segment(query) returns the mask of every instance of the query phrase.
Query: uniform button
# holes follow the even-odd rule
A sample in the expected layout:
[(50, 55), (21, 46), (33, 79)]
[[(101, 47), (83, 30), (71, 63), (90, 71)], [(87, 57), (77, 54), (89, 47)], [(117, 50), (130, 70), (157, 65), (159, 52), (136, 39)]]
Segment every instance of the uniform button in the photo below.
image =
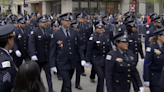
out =
[(84, 41), (85, 43), (85, 40)]
[(129, 72), (132, 70), (128, 69), (128, 73)]
[(0, 53), (3, 54), (3, 52)]
[(71, 47), (68, 48), (71, 50)]
[(128, 84), (130, 81), (131, 80), (127, 80)]
[(130, 77), (130, 75), (127, 76)]
[(137, 54), (138, 54), (138, 52), (134, 52)]
[(102, 43), (105, 44), (105, 42)]
[(127, 66), (130, 66), (130, 64), (127, 64)]
[(47, 42), (46, 41), (46, 43), (47, 43)]
[(121, 63), (120, 66), (123, 66)]
[(137, 43), (137, 41), (134, 42)]
[(26, 47), (23, 48), (26, 49)]
[(103, 56), (104, 57), (105, 57), (104, 53)]
[(72, 54), (72, 52), (69, 53)]
[(151, 74), (154, 75), (154, 73)]
[(102, 47), (105, 48), (105, 46)]
[(136, 47), (135, 50), (138, 50)]
[(160, 56), (156, 57), (159, 58), (159, 57)]
[(120, 81), (116, 80), (117, 83)]
[(26, 45), (25, 43), (24, 45)]
[(96, 57), (95, 54), (94, 57)]
[(85, 37), (86, 36), (82, 37), (85, 38)]
[(46, 47), (47, 47), (47, 46), (46, 45)]
[(137, 44), (134, 45), (137, 46)]
[(82, 34), (85, 35), (85, 33)]
[(69, 45), (71, 44), (69, 43), (68, 43)]
[(45, 50), (46, 52), (48, 51), (46, 50)]
[(102, 52), (105, 53), (105, 51)]

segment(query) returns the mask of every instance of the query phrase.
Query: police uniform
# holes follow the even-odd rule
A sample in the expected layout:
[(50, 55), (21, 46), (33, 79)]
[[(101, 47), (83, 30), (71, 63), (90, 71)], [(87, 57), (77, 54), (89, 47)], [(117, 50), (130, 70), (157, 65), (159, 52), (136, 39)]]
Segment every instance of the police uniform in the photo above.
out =
[[(136, 83), (137, 83), (138, 87), (142, 87), (142, 82), (141, 82), (139, 74), (135, 66), (134, 61), (135, 63), (134, 59), (134, 55), (132, 51), (127, 49), (127, 50), (123, 52), (124, 51), (122, 51), (118, 48), (115, 49), (117, 50), (113, 50), (108, 53), (106, 57), (105, 66), (105, 75), (107, 88), (107, 92), (130, 92), (130, 88), (132, 79), (134, 78)], [(115, 41), (115, 42), (120, 41), (126, 41), (127, 43), (128, 39), (127, 41), (127, 37), (124, 33), (120, 33), (114, 37)]]
[[(49, 91), (53, 91), (51, 76), (50, 65), (49, 59), (50, 51), (50, 45), (51, 35), (49, 31), (45, 29), (44, 29), (39, 26), (40, 27), (35, 28), (34, 31), (31, 31), (31, 34), (29, 38), (29, 45), (28, 45), (30, 49), (29, 48), (30, 55), (32, 60), (35, 60), (38, 64), (40, 68), (40, 70), (43, 68), (45, 72), (47, 81), (48, 83)], [(45, 16), (41, 16), (38, 20), (40, 22), (47, 22), (47, 18)]]
[[(145, 83), (146, 82), (150, 82), (150, 88), (151, 92), (162, 92), (164, 91), (161, 91), (160, 86), (161, 73), (163, 69), (164, 61), (163, 63), (164, 59), (164, 51), (163, 44), (161, 45), (156, 42), (152, 43), (149, 47), (146, 48), (146, 55), (144, 65), (144, 75), (143, 75)], [(161, 28), (156, 30), (152, 33), (156, 36), (159, 35), (163, 35), (164, 33), (164, 28)]]
[[(102, 34), (98, 34), (96, 31), (89, 39), (86, 55), (86, 60), (87, 62), (91, 62), (92, 60), (92, 65), (93, 65), (95, 70), (98, 77), (98, 81), (97, 90), (96, 92), (102, 92), (104, 91), (104, 87), (105, 71), (105, 57), (107, 53), (111, 50), (112, 50), (111, 41), (109, 37), (109, 36), (104, 33)], [(101, 20), (99, 23), (98, 21), (95, 25), (95, 28), (104, 28), (104, 23), (103, 25)]]
[[(56, 31), (53, 37), (54, 37), (51, 41), (51, 48), (50, 57), (51, 67), (57, 67), (57, 70), (59, 70), (59, 72), (63, 79), (63, 82), (61, 92), (72, 92), (71, 85), (71, 80), (75, 69), (79, 60), (79, 56), (77, 55), (80, 55), (80, 59), (83, 60), (84, 60), (84, 56), (82, 50), (81, 51), (82, 44), (79, 43), (80, 37), (79, 39), (77, 31), (74, 30), (70, 28), (68, 29), (66, 29), (62, 27), (61, 26), (60, 30)], [(71, 21), (71, 19), (72, 13), (67, 13), (62, 15), (59, 17), (63, 20)]]
[[(84, 45), (83, 46), (84, 55), (86, 55), (86, 50), (88, 42), (89, 38), (88, 40), (89, 37), (88, 36), (87, 27), (85, 23), (85, 22), (80, 23), (79, 21), (79, 29), (80, 29), (79, 33), (82, 38), (82, 42), (80, 42)], [(84, 18), (84, 16), (81, 12), (81, 14), (79, 14), (75, 17), (80, 18)], [(82, 68), (82, 75), (85, 76), (86, 76), (85, 71), (83, 66)]]
[[(156, 26), (152, 26), (151, 28), (146, 31), (145, 40), (145, 50), (150, 44), (149, 39), (152, 35), (153, 36), (154, 29), (155, 30), (157, 30), (157, 27)], [(155, 22), (162, 22), (162, 19), (160, 17), (156, 16), (155, 15), (154, 20), (151, 21)]]
[[(0, 74), (0, 92), (11, 92), (12, 87), (13, 89), (14, 81), (15, 77), (17, 72), (14, 62), (12, 58), (7, 50), (1, 47), (0, 48), (0, 64), (1, 62), (0, 69), (1, 73)], [(14, 28), (14, 25), (13, 24), (9, 24), (7, 25), (6, 25), (2, 27), (0, 27), (0, 43), (1, 45), (1, 41), (8, 38), (9, 37), (10, 37), (14, 36), (13, 32)]]
[[(144, 58), (143, 51), (142, 50), (141, 39), (136, 31), (136, 33), (131, 32), (132, 30), (133, 29), (128, 30), (130, 31), (128, 34), (128, 38), (129, 42), (128, 40), (129, 44), (129, 48), (128, 46), (129, 50), (131, 50), (133, 52), (135, 61), (136, 61), (135, 63), (137, 66), (138, 60), (138, 54), (140, 54), (142, 59)], [(137, 25), (133, 22), (131, 22), (126, 25), (132, 27), (137, 27)]]
[[(16, 56), (14, 59), (15, 61), (15, 65), (18, 67), (22, 64), (23, 60), (28, 61), (30, 61), (29, 49), (28, 48), (28, 43), (30, 32), (31, 30), (26, 27), (27, 28), (23, 29), (20, 27), (18, 29), (14, 31), (16, 35), (15, 38), (14, 42), (15, 41), (13, 48), (13, 50), (16, 54), (16, 51), (20, 51), (21, 55), (20, 57)], [(20, 19), (19, 22), (23, 24), (25, 24), (25, 20), (24, 19)]]
[[(32, 19), (31, 22), (31, 26), (32, 24), (35, 28), (38, 27), (38, 23), (36, 19)], [(32, 13), (31, 16), (36, 16), (36, 14), (34, 13)]]

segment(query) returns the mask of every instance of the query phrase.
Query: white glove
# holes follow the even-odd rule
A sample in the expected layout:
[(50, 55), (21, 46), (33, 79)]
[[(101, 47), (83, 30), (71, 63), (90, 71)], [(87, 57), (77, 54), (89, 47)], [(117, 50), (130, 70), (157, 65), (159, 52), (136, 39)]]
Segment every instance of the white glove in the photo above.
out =
[(19, 50), (16, 50), (15, 53), (17, 57), (21, 57), (22, 54), (21, 53)]
[(144, 87), (140, 87), (139, 89), (141, 90), (138, 92), (144, 92), (144, 90), (145, 92)]
[(143, 83), (145, 87), (149, 87), (150, 86), (150, 82), (148, 81), (147, 81)]
[(52, 71), (56, 73), (57, 73), (57, 69), (58, 68), (54, 67), (50, 69), (52, 70)]
[(13, 51), (14, 50), (9, 50), (10, 55)]
[(38, 61), (38, 59), (36, 55), (35, 55), (31, 57), (31, 60), (36, 61)]
[(90, 63), (86, 63), (84, 66), (88, 68), (90, 67)]
[(81, 63), (82, 66), (85, 66), (86, 62), (85, 60), (82, 60)]

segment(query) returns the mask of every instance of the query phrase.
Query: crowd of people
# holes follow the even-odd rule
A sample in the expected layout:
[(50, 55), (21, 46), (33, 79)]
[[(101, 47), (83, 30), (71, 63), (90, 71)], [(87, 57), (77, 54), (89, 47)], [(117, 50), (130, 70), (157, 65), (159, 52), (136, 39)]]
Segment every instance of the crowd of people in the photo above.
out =
[[(106, 16), (96, 14), (88, 15), (85, 13), (81, 13), (73, 16), (71, 12), (59, 15), (53, 13), (50, 15), (40, 15), (35, 13), (22, 15), (23, 14), (17, 15), (12, 14), (1, 16), (0, 25), (0, 64), (1, 62), (0, 71), (0, 92), (47, 92), (40, 74), (43, 68), (45, 73), (48, 86), (48, 92), (57, 92), (52, 87), (56, 85), (52, 81), (52, 77), (51, 70), (56, 75), (58, 79), (63, 81), (62, 85), (61, 92), (72, 92), (71, 80), (76, 69), (75, 88), (82, 90), (80, 76), (86, 76), (85, 69), (84, 67), (91, 67), (90, 80), (93, 84), (97, 75), (97, 83), (96, 92), (104, 92), (104, 84), (106, 84), (107, 92), (130, 92), (131, 83), (133, 86), (134, 92), (145, 92), (144, 87), (149, 87), (151, 92), (164, 92), (164, 72), (163, 68), (164, 62), (164, 29), (163, 25), (164, 21), (162, 17), (154, 13), (148, 13), (146, 16), (142, 15), (136, 15), (132, 12), (128, 12), (122, 15), (121, 14)], [(139, 73), (136, 67), (139, 61), (139, 57), (144, 62), (143, 77), (139, 75)], [(145, 40), (141, 41), (141, 34), (144, 35)], [(141, 81), (143, 78), (144, 82)]]

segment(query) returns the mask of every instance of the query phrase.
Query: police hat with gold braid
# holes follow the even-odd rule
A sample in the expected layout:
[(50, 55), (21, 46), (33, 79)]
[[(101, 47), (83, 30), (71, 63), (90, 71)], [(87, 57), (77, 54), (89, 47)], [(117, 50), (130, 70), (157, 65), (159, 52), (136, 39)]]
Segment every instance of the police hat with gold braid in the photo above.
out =
[(5, 25), (1, 27), (0, 28), (0, 40), (6, 39), (10, 37), (14, 37), (15, 35), (15, 33), (13, 31), (15, 27), (14, 24), (8, 24), (6, 25)]

